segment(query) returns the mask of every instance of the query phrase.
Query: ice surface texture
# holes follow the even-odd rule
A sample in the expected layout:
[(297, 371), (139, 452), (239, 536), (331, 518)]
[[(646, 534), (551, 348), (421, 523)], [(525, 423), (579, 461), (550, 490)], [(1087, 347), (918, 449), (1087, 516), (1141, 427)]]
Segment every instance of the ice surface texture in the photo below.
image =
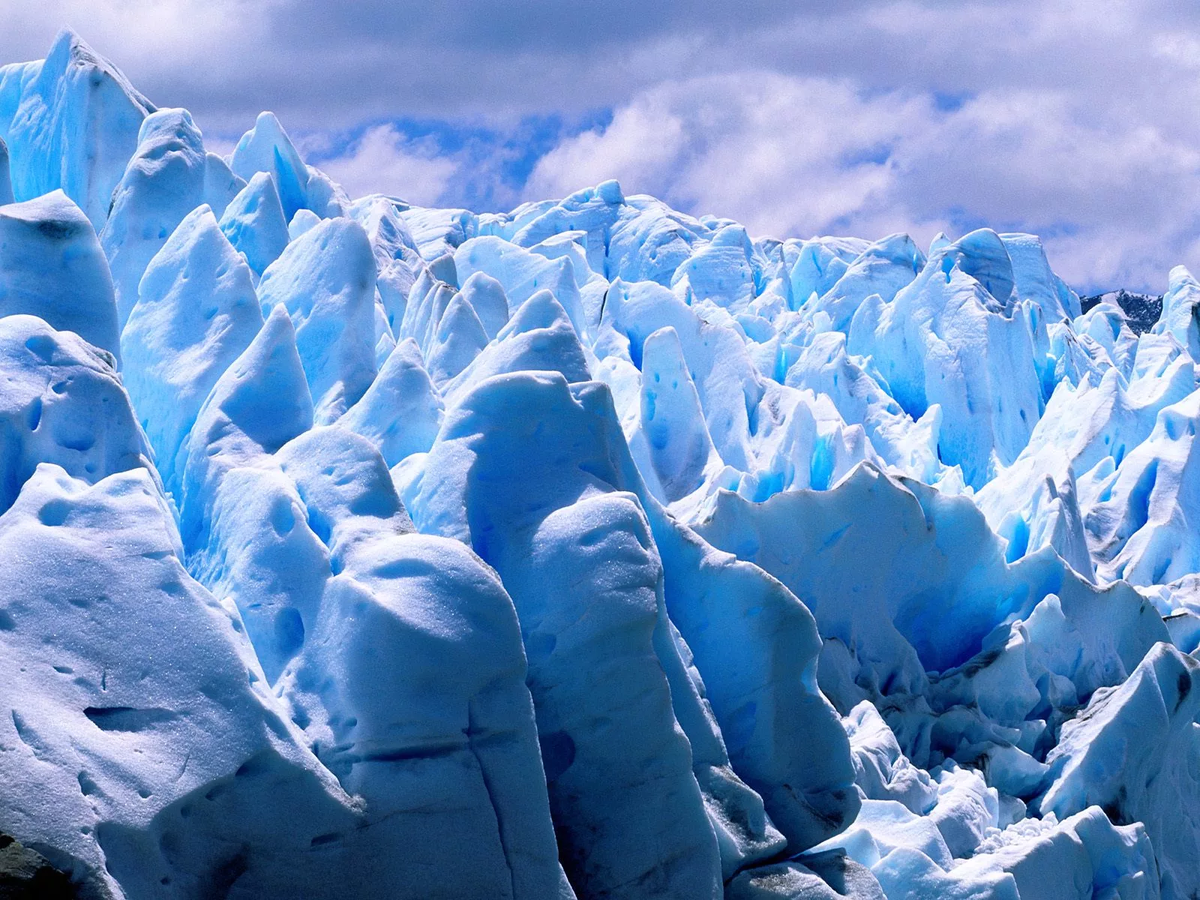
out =
[(0, 67), (0, 785), (0, 834), (91, 898), (719, 899), (784, 898), (1191, 898), (1200, 892), (1200, 465), (1197, 449), (1200, 284), (1182, 267), (1171, 271), (1158, 323), (1135, 333), (1110, 299), (1088, 307), (1055, 275), (1036, 236), (980, 230), (921, 249), (908, 237), (755, 239), (736, 221), (690, 217), (611, 182), (500, 214), (421, 208), (388, 196), (353, 198), (303, 159), (276, 116), (263, 112), (226, 160), (210, 152), (187, 110), (155, 107), (75, 35), (64, 31), (44, 61)]

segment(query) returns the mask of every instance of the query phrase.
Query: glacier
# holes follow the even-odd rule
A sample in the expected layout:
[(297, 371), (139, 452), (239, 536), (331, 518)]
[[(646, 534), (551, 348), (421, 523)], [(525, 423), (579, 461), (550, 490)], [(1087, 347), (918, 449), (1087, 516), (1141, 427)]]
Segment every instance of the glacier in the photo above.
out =
[(353, 197), (305, 159), (275, 114), (262, 112), (227, 158), (210, 151), (187, 110), (155, 106), (75, 33), (62, 31), (44, 60), (0, 67), (0, 831), (0, 885), (88, 898), (525, 898), (1123, 900), (1182, 900), (1200, 895), (1200, 320), (1200, 283), (1182, 266), (1170, 271), (1156, 322), (1131, 321), (1113, 293), (1082, 301), (1055, 273), (1037, 236), (982, 229), (920, 247), (908, 236), (755, 238), (737, 221), (685, 214), (610, 181), (501, 213), (425, 208), (385, 195)]

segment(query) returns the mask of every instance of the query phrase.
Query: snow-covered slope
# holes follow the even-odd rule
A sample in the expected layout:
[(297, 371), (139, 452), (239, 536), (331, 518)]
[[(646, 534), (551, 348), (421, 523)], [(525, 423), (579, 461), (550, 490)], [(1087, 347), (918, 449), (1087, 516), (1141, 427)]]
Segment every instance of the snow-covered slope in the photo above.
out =
[(43, 61), (0, 67), (0, 473), (0, 847), (37, 877), (65, 872), (80, 896), (122, 898), (731, 898), (1190, 898), (1200, 894), (1200, 487), (1197, 447), (1200, 283), (1175, 268), (1154, 327), (1133, 328), (1119, 296), (1086, 304), (1055, 275), (1036, 236), (980, 230), (921, 249), (909, 237), (756, 239), (732, 220), (691, 217), (609, 182), (500, 214), (421, 208), (387, 196), (353, 198), (303, 159), (274, 115), (263, 112), (227, 160), (211, 153), (188, 111), (156, 107), (69, 31)]

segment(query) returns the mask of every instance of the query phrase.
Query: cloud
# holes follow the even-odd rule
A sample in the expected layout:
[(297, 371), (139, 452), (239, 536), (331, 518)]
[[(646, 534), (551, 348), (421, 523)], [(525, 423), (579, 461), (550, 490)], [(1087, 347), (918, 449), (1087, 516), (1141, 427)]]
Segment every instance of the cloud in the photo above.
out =
[(619, 178), (626, 190), (669, 197), (692, 211), (741, 219), (759, 231), (781, 234), (815, 233), (844, 220), (849, 228), (854, 218), (895, 176), (886, 148), (921, 128), (931, 115), (926, 102), (897, 96), (863, 99), (848, 84), (822, 79), (801, 79), (769, 73), (706, 76), (659, 85), (640, 94), (616, 110), (608, 128), (593, 129), (563, 142), (539, 161), (526, 188), (528, 196), (556, 196), (609, 177)]
[(1145, 108), (1155, 115), (1184, 108), (1178, 101), (1197, 95), (1196, 80), (1173, 77), (1196, 71), (1184, 35), (1197, 36), (1200, 6), (1171, 0), (860, 0), (742, 0), (664, 0), (655, 4), (625, 0), (601, 4), (563, 3), (552, 0), (362, 0), (354, 3), (296, 0), (40, 0), (36, 3), (0, 3), (0, 61), (41, 57), (57, 29), (68, 23), (122, 68), (155, 102), (186, 106), (215, 130), (247, 128), (260, 108), (272, 108), (291, 129), (346, 128), (401, 116), (510, 120), (536, 114), (574, 115), (623, 103), (637, 92), (668, 80), (757, 68), (789, 75), (851, 80), (864, 90), (929, 89), (950, 94), (997, 89), (1065, 85), (1103, 109), (1116, 104)]
[(640, 92), (615, 111), (610, 124), (565, 140), (537, 163), (527, 186), (527, 196), (558, 196), (613, 176), (628, 190), (661, 196), (696, 214), (715, 214), (741, 220), (758, 233), (782, 237), (837, 233), (877, 238), (901, 229), (926, 242), (940, 229), (956, 234), (983, 225), (1042, 233), (1056, 270), (1077, 285), (1157, 287), (1175, 263), (1200, 264), (1195, 251), (1199, 227), (1200, 151), (1188, 135), (1080, 107), (1069, 92), (1047, 89), (981, 93), (949, 104), (930, 91), (865, 92), (847, 81), (764, 72), (708, 76), (669, 82)]
[(41, 57), (60, 26), (69, 23), (158, 104), (188, 106), (207, 135), (234, 140), (264, 107), (276, 111), (290, 131), (354, 149), (335, 154), (353, 190), (443, 191), (440, 201), (489, 209), (618, 174), (629, 190), (652, 191), (680, 208), (746, 219), (757, 230), (780, 234), (835, 230), (874, 236), (901, 229), (920, 235), (984, 224), (1048, 233), (1052, 260), (1077, 285), (1160, 287), (1172, 262), (1196, 264), (1200, 189), (1193, 150), (1200, 143), (1200, 5), (1172, 0), (769, 0), (583, 4), (538, 0), (377, 0), (336, 4), (317, 0), (43, 0), (0, 5), (0, 61)]
[(343, 152), (320, 159), (319, 166), (336, 181), (353, 197), (374, 193), (383, 193), (404, 199), (414, 204), (430, 206), (438, 204), (460, 169), (459, 161), (441, 154), (436, 142), (429, 138), (410, 139), (392, 125), (383, 124), (369, 128)]
[(693, 66), (719, 33), (736, 34), (778, 5), (770, 0), (747, 0), (736, 7), (716, 2), (647, 4), (628, 0), (602, 4), (559, 3), (548, 0), (429, 0), (420, 3), (389, 0), (331, 3), (321, 0), (39, 0), (35, 3), (0, 3), (0, 62), (42, 58), (59, 28), (69, 25), (114, 62), (157, 104), (187, 106), (202, 125), (224, 134), (249, 127), (259, 109), (272, 108), (292, 130), (327, 128), (342, 130), (397, 117), (485, 118), (510, 124), (530, 115), (560, 113), (572, 116), (610, 105), (682, 66)]
[(498, 129), (475, 121), (454, 123), (407, 118), (375, 123), (344, 131), (316, 130), (292, 133), (292, 137), (303, 157), (341, 182), (351, 196), (388, 192), (417, 204), (436, 204), (482, 211), (509, 210), (521, 201), (528, 176), (540, 157), (561, 143), (562, 139), (607, 119), (592, 117), (567, 121), (560, 116), (527, 117)]

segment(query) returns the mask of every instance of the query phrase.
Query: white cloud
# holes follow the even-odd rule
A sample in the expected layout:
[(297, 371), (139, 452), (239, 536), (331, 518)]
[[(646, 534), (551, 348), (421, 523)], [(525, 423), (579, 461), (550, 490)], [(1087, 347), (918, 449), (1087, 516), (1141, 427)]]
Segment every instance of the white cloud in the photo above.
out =
[(436, 205), (461, 167), (454, 158), (439, 155), (437, 144), (429, 139), (410, 139), (390, 125), (378, 125), (368, 129), (341, 154), (320, 160), (318, 166), (340, 184), (352, 198), (372, 193), (384, 193), (421, 205)]
[[(949, 222), (1052, 229), (1051, 259), (1075, 284), (1160, 286), (1171, 263), (1198, 264), (1200, 189), (1194, 149), (1200, 146), (1200, 4), (1155, 0), (829, 0), (660, 3), (548, 4), (540, 0), (370, 0), (336, 5), (317, 0), (43, 0), (0, 3), (0, 62), (41, 57), (59, 26), (72, 25), (156, 103), (189, 107), (208, 134), (234, 140), (262, 108), (274, 109), (292, 133), (339, 136), (373, 122), (416, 119), (467, 133), (484, 121), (502, 146), (524, 116), (561, 116), (568, 122), (611, 108), (612, 124), (562, 143), (537, 167), (526, 195), (561, 192), (615, 173), (629, 189), (654, 192), (678, 206), (745, 219), (762, 232), (857, 231), (869, 236), (904, 229), (923, 237)], [(514, 167), (481, 145), (441, 163), (429, 149), (382, 130), (347, 155), (340, 176), (355, 190), (382, 189), (429, 201), (456, 172), (472, 180), (470, 192), (443, 194), (447, 202), (507, 202)], [(946, 110), (946, 98), (966, 98), (961, 108)]]
[(613, 176), (629, 191), (654, 193), (697, 213), (739, 218), (756, 232), (786, 237), (838, 232), (876, 238), (903, 229), (926, 242), (938, 231), (984, 224), (1045, 232), (1052, 264), (1076, 285), (1156, 286), (1176, 262), (1196, 265), (1200, 152), (1187, 134), (1172, 134), (1146, 121), (1127, 121), (1076, 107), (1076, 98), (1055, 89), (983, 93), (952, 109), (939, 108), (931, 92), (861, 92), (845, 81), (765, 73), (740, 73), (674, 81), (642, 91), (615, 111), (611, 124), (566, 140), (539, 161), (526, 187), (528, 196), (557, 196)]
[(557, 196), (608, 177), (617, 177), (627, 191), (654, 193), (690, 207), (695, 211), (741, 219), (759, 231), (789, 234), (817, 232), (863, 209), (894, 178), (893, 165), (868, 159), (847, 168), (845, 158), (867, 157), (922, 127), (930, 114), (925, 102), (889, 96), (864, 102), (847, 84), (823, 79), (802, 79), (768, 73), (711, 76), (667, 83), (640, 93), (616, 111), (610, 125), (566, 140), (540, 160), (529, 180), (527, 195)]

